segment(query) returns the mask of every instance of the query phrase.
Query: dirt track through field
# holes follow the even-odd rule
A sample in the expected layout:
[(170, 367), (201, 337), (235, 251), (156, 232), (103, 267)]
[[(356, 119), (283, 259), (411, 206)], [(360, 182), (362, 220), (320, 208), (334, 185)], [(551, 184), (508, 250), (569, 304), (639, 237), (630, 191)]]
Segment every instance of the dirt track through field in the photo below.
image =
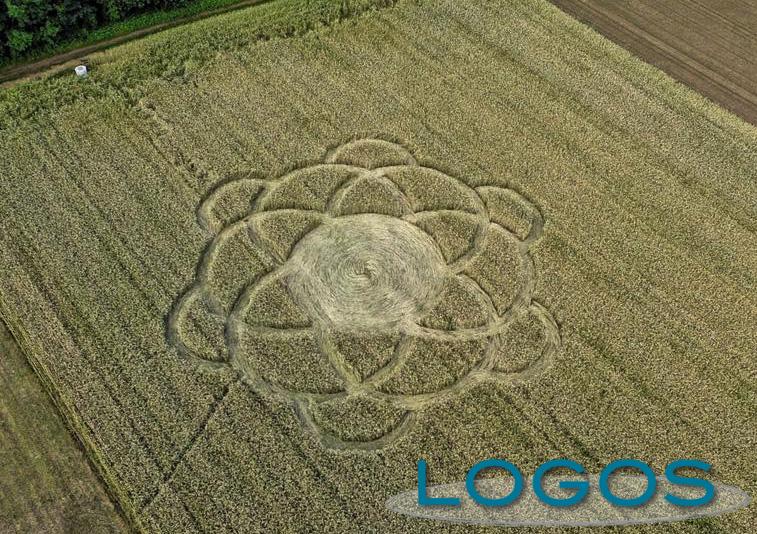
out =
[(611, 2), (599, 0), (551, 0), (554, 4), (615, 42), (753, 124), (757, 124), (757, 33), (757, 1), (723, 0), (709, 3), (699, 0), (671, 0), (664, 2), (652, 0), (633, 0), (629, 2)]

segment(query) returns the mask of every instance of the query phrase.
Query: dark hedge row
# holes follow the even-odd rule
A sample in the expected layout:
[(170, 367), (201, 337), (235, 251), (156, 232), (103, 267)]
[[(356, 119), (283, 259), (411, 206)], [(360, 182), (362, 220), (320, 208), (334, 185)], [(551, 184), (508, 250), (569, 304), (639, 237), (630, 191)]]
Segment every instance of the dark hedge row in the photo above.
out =
[(118, 21), (135, 14), (153, 10), (180, 7), (192, 0), (0, 0), (0, 61), (18, 57), (37, 51), (53, 47), (64, 40), (82, 35), (87, 31), (102, 25)]

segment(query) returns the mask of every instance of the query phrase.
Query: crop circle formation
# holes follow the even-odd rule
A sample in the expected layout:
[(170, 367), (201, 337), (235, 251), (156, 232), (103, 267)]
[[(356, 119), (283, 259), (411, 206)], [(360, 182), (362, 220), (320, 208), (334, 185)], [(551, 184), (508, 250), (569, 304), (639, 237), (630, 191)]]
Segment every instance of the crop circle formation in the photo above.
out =
[(477, 384), (527, 378), (546, 366), (560, 345), (558, 328), (548, 311), (532, 298), (535, 275), (529, 248), (542, 235), (543, 221), (539, 211), (517, 191), (496, 186), (471, 187), (441, 171), (420, 163), (401, 145), (378, 139), (361, 139), (329, 151), (323, 163), (304, 166), (270, 180), (243, 178), (222, 183), (200, 204), (199, 220), (214, 236), (198, 264), (196, 280), (178, 300), (169, 318), (168, 340), (183, 354), (212, 366), (231, 365), (256, 392), (290, 400), (303, 424), (328, 447), (374, 449), (386, 446), (410, 430), (423, 408)]
[(446, 275), (446, 264), (438, 248), (427, 234), (408, 222), (390, 216), (371, 214), (362, 214), (330, 219), (308, 234), (298, 243), (289, 259), (293, 266), (287, 284), (295, 300), (307, 310), (312, 318), (327, 327), (365, 329), (406, 328), (417, 321), (428, 304), (436, 299)]

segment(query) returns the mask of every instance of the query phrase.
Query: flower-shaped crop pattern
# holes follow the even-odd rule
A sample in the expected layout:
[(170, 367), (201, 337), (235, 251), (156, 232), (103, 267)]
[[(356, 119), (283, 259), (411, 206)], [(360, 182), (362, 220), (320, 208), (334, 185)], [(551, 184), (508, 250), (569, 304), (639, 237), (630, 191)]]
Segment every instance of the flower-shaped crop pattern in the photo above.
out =
[(559, 329), (546, 309), (532, 299), (535, 268), (528, 249), (541, 235), (544, 220), (533, 204), (511, 189), (489, 186), (473, 188), (433, 167), (420, 165), (404, 147), (384, 140), (364, 139), (347, 143), (330, 152), (323, 163), (303, 167), (271, 180), (244, 178), (227, 182), (217, 187), (199, 207), (199, 221), (215, 236), (200, 261), (195, 282), (177, 302), (169, 320), (169, 339), (183, 354), (237, 369), (254, 390), (291, 400), (302, 423), (328, 447), (375, 449), (387, 445), (411, 428), (419, 410), (483, 381), (523, 379), (543, 368), (560, 346)]

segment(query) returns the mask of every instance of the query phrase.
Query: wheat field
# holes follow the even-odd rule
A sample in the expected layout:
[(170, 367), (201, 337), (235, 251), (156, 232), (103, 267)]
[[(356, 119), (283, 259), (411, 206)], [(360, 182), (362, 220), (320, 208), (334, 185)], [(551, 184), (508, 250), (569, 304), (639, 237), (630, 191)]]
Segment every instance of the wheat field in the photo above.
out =
[[(0, 313), (135, 531), (344, 532), (469, 532), (469, 527), (410, 519), (385, 510), (385, 499), (416, 486), (416, 460), (427, 459), (433, 483), (460, 481), (474, 462), (504, 456), (528, 473), (548, 458), (570, 457), (595, 472), (617, 457), (641, 458), (660, 471), (675, 457), (710, 460), (719, 480), (756, 492), (755, 347), (757, 343), (757, 130), (542, 1), (278, 1), (165, 32), (98, 55), (86, 81), (60, 76), (0, 92)], [(633, 529), (640, 532), (743, 532), (756, 521), (753, 508), (718, 518)]]

